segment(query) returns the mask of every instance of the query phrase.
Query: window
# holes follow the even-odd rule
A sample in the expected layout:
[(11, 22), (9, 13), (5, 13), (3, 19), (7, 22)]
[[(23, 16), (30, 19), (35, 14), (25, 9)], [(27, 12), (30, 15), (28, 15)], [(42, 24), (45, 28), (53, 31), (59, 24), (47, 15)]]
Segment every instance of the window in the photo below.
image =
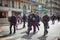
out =
[(8, 7), (8, 0), (4, 0), (4, 6), (7, 7)]
[(29, 0), (27, 1), (31, 1), (33, 0)]
[(0, 6), (2, 6), (2, 0), (0, 0)]
[(6, 18), (6, 14), (4, 13), (0, 13), (0, 18)]
[(26, 14), (26, 5), (24, 5), (23, 8), (23, 14)]
[(31, 0), (27, 0), (29, 1)]
[(12, 6), (14, 9), (14, 1), (12, 0)]
[(20, 7), (20, 1), (19, 3), (19, 9)]
[(26, 9), (26, 5), (25, 6), (24, 4), (23, 9)]
[(33, 10), (33, 6), (31, 6), (31, 10)]
[(28, 10), (30, 10), (30, 5), (28, 5)]

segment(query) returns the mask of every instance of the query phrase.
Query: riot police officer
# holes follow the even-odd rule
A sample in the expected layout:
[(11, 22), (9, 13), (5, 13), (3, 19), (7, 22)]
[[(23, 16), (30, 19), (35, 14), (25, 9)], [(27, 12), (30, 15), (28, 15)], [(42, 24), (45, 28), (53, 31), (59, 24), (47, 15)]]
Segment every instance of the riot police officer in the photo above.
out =
[(48, 32), (48, 30), (47, 30), (49, 27), (48, 23), (49, 21), (49, 16), (47, 14), (46, 12), (42, 19), (42, 21), (44, 25), (44, 35), (42, 36), (45, 36)]
[(28, 28), (27, 32), (28, 36), (29, 34), (32, 29), (32, 25), (33, 27), (33, 34), (35, 34), (36, 30), (36, 17), (34, 12), (32, 10), (32, 12), (28, 17)]

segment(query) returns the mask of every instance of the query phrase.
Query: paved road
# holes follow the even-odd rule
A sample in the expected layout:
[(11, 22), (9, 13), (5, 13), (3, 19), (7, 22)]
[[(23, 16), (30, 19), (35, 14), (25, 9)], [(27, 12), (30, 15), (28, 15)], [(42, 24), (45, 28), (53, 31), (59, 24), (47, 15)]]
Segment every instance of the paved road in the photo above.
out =
[[(40, 29), (39, 31), (36, 29), (37, 30), (35, 35), (34, 33), (33, 35), (32, 31), (34, 30), (31, 31), (30, 35), (29, 37), (26, 33), (27, 29), (27, 22), (26, 24), (26, 28), (23, 29), (22, 26), (24, 24), (20, 24), (18, 25), (18, 29), (16, 33), (17, 34), (12, 35), (14, 34), (10, 35), (9, 34), (9, 26), (1, 26), (0, 29), (0, 40), (58, 40), (56, 39), (60, 37), (60, 22), (56, 20), (54, 25), (53, 26), (51, 21), (49, 21), (49, 27), (51, 27), (47, 30), (50, 32), (46, 35), (48, 36), (42, 36), (44, 31), (44, 27), (42, 22), (39, 23), (42, 24), (38, 27), (40, 27)], [(13, 28), (12, 27), (12, 29), (13, 29)]]

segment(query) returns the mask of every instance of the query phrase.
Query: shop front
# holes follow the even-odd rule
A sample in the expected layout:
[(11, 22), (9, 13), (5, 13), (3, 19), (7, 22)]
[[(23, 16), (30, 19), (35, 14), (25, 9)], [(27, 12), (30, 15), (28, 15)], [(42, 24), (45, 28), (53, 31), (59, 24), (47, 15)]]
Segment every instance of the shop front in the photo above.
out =
[(8, 12), (9, 11), (1, 10), (0, 11), (0, 24), (3, 24), (8, 22), (7, 18)]

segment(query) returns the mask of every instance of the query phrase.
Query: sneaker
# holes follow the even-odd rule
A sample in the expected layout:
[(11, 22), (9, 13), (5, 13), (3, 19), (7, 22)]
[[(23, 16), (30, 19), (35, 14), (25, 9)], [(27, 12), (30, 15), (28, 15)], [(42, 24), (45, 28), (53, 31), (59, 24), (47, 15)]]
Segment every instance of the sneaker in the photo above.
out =
[(49, 33), (47, 31), (46, 34), (45, 32), (43, 36), (45, 36)]

